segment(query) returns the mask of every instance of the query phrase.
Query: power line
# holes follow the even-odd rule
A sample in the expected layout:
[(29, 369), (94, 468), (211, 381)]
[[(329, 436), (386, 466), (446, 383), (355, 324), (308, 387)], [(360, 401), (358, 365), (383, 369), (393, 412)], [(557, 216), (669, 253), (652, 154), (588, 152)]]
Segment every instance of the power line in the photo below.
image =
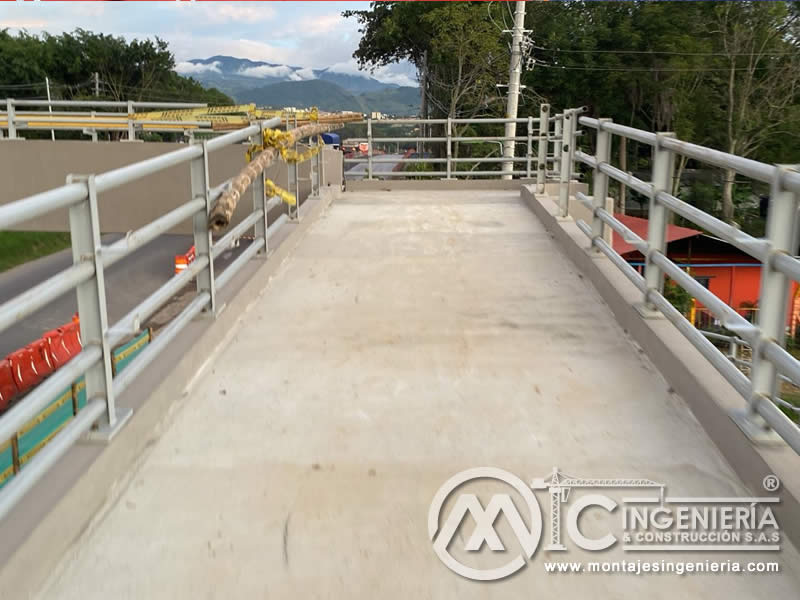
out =
[(731, 56), (791, 56), (796, 55), (799, 51), (789, 52), (779, 52), (761, 53), (753, 52), (731, 53), (707, 52), (691, 52), (669, 51), (635, 50), (590, 50), (568, 49), (557, 49), (534, 46), (538, 50), (557, 53), (586, 54), (614, 54), (661, 55), (684, 56), (704, 56), (724, 58)]
[[(642, 68), (638, 67), (592, 67), (572, 66), (548, 65), (537, 61), (536, 66), (545, 68), (563, 70), (598, 71), (625, 72), (718, 72), (743, 71), (747, 71), (752, 69), (736, 67), (732, 69), (728, 68), (664, 68), (646, 67)], [(755, 67), (751, 70), (766, 70), (768, 67)]]

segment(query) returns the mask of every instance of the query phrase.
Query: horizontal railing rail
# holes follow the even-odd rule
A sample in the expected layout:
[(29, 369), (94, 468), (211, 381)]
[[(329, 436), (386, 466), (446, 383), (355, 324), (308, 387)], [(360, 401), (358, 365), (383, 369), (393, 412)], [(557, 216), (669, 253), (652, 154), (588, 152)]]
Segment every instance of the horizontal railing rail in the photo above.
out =
[[(22, 497), (73, 444), (85, 434), (109, 440), (130, 415), (130, 411), (116, 406), (116, 400), (199, 313), (216, 314), (216, 294), (230, 284), (237, 273), (257, 254), (266, 255), (271, 237), (290, 218), (283, 214), (269, 224), (268, 213), (282, 201), (266, 195), (263, 175), (252, 183), (253, 208), (243, 220), (214, 242), (207, 223), (212, 205), (230, 186), (230, 179), (214, 187), (209, 184), (208, 160), (220, 149), (245, 142), (260, 142), (263, 130), (281, 125), (281, 118), (273, 118), (221, 136), (99, 174), (69, 176), (65, 185), (0, 206), (0, 224), (4, 230), (55, 210), (68, 209), (73, 258), (73, 265), (0, 305), (0, 333), (71, 290), (77, 291), (82, 350), (0, 416), (0, 446), (10, 440), (64, 389), (80, 377), (85, 376), (87, 404), (45, 447), (22, 467), (0, 491), (0, 520), (5, 516)], [(115, 323), (108, 324), (104, 272), (115, 263), (186, 220), (191, 220), (197, 258), (188, 267), (164, 283)], [(102, 211), (101, 194), (181, 164), (188, 164), (192, 195), (187, 201), (113, 243), (104, 245), (100, 237), (99, 215)], [(141, 331), (149, 319), (194, 279), (196, 288), (195, 297), (114, 377), (111, 366), (113, 348)], [(252, 231), (253, 239), (221, 273), (216, 273), (213, 260)], [(319, 195), (321, 180), (321, 152), (317, 152), (311, 159), (311, 195)], [(293, 191), (297, 193), (297, 162), (288, 169), (295, 174)]]
[[(374, 120), (368, 117), (366, 124), (366, 137), (349, 138), (346, 142), (350, 144), (367, 144), (365, 155), (344, 158), (345, 177), (349, 179), (364, 177), (369, 180), (376, 178), (406, 178), (411, 177), (436, 178), (516, 176), (535, 179), (541, 192), (547, 180), (556, 178), (560, 171), (562, 114), (550, 116), (548, 104), (541, 107), (539, 117), (509, 118), (459, 118), (429, 119), (407, 118)], [(493, 126), (510, 124), (525, 125), (525, 135), (465, 135), (453, 132), (457, 125)], [(497, 144), (500, 156), (457, 156), (457, 147), (474, 143)], [(377, 126), (392, 128), (396, 126), (415, 126), (410, 135), (373, 135)], [(399, 156), (384, 158), (374, 150), (376, 145), (397, 144)], [(511, 157), (504, 156), (502, 149), (505, 142), (524, 145), (524, 151)], [(408, 165), (444, 165), (444, 170), (405, 170)], [(506, 170), (501, 171), (488, 168), (462, 168), (470, 163), (491, 165), (502, 164)], [(416, 146), (416, 156), (407, 156), (400, 152), (400, 144)], [(394, 164), (395, 168), (391, 170), (376, 169), (375, 165)], [(427, 149), (437, 148), (434, 156), (427, 156)], [(365, 172), (357, 167), (366, 164)]]
[[(767, 164), (676, 139), (672, 133), (654, 133), (616, 124), (610, 120), (585, 117), (574, 109), (565, 111), (564, 147), (571, 147), (573, 152), (564, 151), (558, 199), (561, 216), (569, 216), (569, 183), (574, 177), (575, 165), (582, 164), (592, 170), (591, 195), (577, 191), (573, 196), (592, 214), (591, 223), (579, 218), (576, 223), (591, 241), (592, 248), (608, 257), (642, 293), (642, 311), (664, 314), (745, 399), (746, 406), (731, 416), (746, 434), (756, 441), (778, 435), (800, 454), (800, 427), (778, 408), (790, 406), (796, 415), (799, 408), (780, 398), (778, 386), (784, 380), (800, 386), (800, 361), (784, 348), (788, 296), (791, 282), (800, 280), (800, 260), (795, 256), (800, 204), (800, 171), (795, 167)], [(761, 281), (757, 320), (753, 324), (702, 285), (666, 255), (666, 235), (670, 212), (677, 214), (698, 227), (727, 242), (761, 262)], [(766, 235), (758, 239), (672, 195), (676, 155), (718, 168), (729, 169), (742, 176), (771, 185)], [(666, 276), (698, 301), (729, 331), (735, 334), (736, 343), (745, 343), (752, 348), (753, 358), (748, 377), (739, 369), (741, 360), (730, 361), (710, 340), (716, 336), (698, 330), (663, 296)], [(639, 237), (605, 209), (610, 179), (649, 198), (647, 238)], [(652, 146), (653, 160), (651, 181), (644, 181), (611, 165), (610, 152), (613, 135)], [(604, 240), (606, 226), (645, 256), (644, 275), (633, 267)], [(595, 131), (595, 153), (591, 154), (576, 149), (576, 124)]]
[[(137, 132), (184, 133), (191, 137), (196, 130), (211, 131), (211, 123), (207, 121), (180, 121), (135, 119), (136, 109), (162, 109), (166, 111), (207, 108), (207, 103), (163, 102), (83, 100), (49, 100), (8, 98), (3, 103), (6, 111), (0, 111), (0, 139), (5, 129), (9, 139), (18, 139), (20, 131), (78, 131), (97, 140), (97, 131), (126, 131), (128, 140), (136, 139)], [(125, 112), (97, 111), (82, 112), (73, 110), (53, 111), (53, 108), (123, 109)], [(37, 107), (44, 110), (29, 110)], [(17, 108), (29, 108), (22, 111)]]

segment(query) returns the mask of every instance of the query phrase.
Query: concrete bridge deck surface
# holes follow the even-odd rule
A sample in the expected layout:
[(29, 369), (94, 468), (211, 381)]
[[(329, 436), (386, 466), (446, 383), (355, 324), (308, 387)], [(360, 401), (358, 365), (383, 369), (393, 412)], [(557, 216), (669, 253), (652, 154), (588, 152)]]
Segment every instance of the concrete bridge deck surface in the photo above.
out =
[[(778, 560), (781, 575), (561, 576), (544, 573), (542, 543), (530, 565), (509, 579), (491, 584), (465, 580), (447, 569), (434, 554), (427, 533), (427, 512), (436, 490), (457, 471), (478, 466), (501, 467), (527, 480), (548, 475), (554, 465), (581, 477), (642, 477), (666, 483), (674, 496), (745, 496), (749, 494), (688, 409), (616, 324), (608, 307), (562, 254), (515, 192), (478, 191), (443, 192), (363, 192), (343, 194), (320, 218), (270, 281), (247, 317), (197, 379), (117, 499), (76, 543), (40, 596), (67, 599), (148, 598), (470, 598), (586, 597), (609, 598), (798, 598), (798, 556), (787, 540), (780, 554), (682, 556), (677, 560)], [(599, 560), (599, 556), (574, 550), (551, 560)], [(634, 558), (612, 549), (602, 559)]]

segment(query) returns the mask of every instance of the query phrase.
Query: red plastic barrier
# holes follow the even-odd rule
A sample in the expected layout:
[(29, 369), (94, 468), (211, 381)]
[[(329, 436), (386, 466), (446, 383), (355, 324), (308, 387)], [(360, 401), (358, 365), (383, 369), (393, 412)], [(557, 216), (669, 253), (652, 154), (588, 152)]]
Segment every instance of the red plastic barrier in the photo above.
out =
[(80, 335), (80, 324), (77, 322), (72, 322), (60, 328), (62, 331), (62, 341), (69, 353), (69, 357), (72, 357), (78, 354), (82, 349), (82, 341)]
[(18, 390), (13, 377), (12, 367), (8, 360), (2, 359), (0, 362), (0, 412), (4, 411), (14, 396), (18, 395)]
[(27, 346), (32, 350), (35, 370), (40, 377), (44, 377), (52, 373), (56, 368), (53, 360), (50, 354), (48, 344), (45, 339), (39, 339)]
[(59, 328), (45, 333), (42, 338), (47, 344), (49, 355), (53, 364), (54, 368), (58, 368), (71, 358), (69, 351), (64, 344), (63, 337), (63, 328)]
[(196, 255), (196, 250), (194, 244), (187, 253), (175, 256), (174, 261), (174, 273), (177, 274), (188, 268), (188, 265), (195, 261)]
[(29, 346), (8, 355), (7, 359), (11, 365), (13, 378), (17, 388), (20, 392), (24, 392), (36, 385), (42, 380), (43, 376), (37, 372), (34, 357), (34, 350)]

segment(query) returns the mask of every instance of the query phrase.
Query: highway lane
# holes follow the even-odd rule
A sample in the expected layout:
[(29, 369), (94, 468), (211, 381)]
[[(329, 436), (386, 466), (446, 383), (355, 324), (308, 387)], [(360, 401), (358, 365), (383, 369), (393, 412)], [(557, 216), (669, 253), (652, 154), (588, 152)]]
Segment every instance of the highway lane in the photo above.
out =
[[(373, 162), (373, 176), (380, 176), (381, 173), (392, 172), (397, 164), (403, 159), (403, 154), (383, 154), (385, 155), (374, 156), (373, 159), (377, 158), (384, 159), (393, 159), (397, 162)], [(364, 179), (367, 175), (367, 163), (359, 163), (354, 165), (345, 172), (345, 179)]]
[[(174, 275), (174, 255), (186, 252), (192, 244), (192, 236), (166, 234), (160, 236), (115, 264), (105, 272), (106, 289), (109, 323), (115, 322)], [(23, 321), (0, 333), (0, 358), (40, 337), (42, 333), (68, 322), (77, 309), (76, 293), (69, 291)], [(0, 305), (71, 265), (72, 261), (71, 250), (65, 250), (19, 266), (0, 274)], [(217, 273), (239, 255), (239, 247), (223, 252), (215, 263)], [(122, 234), (107, 234), (102, 237), (105, 246), (120, 238)]]

